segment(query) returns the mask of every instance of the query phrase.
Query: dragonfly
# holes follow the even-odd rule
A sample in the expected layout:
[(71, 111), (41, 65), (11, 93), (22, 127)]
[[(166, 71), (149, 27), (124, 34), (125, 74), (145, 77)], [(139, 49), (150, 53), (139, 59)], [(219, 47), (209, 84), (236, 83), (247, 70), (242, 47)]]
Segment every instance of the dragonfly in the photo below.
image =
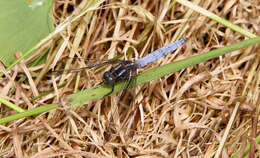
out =
[(182, 46), (187, 40), (187, 38), (184, 38), (169, 44), (150, 53), (144, 57), (139, 59), (135, 61), (129, 60), (119, 60), (113, 61), (118, 64), (117, 65), (113, 67), (113, 65), (109, 71), (104, 72), (103, 77), (103, 82), (108, 85), (112, 87), (111, 91), (106, 95), (110, 95), (114, 91), (115, 83), (121, 80), (127, 80), (128, 83), (124, 89), (128, 89), (132, 79), (136, 77), (137, 75), (137, 69), (140, 68), (144, 67), (150, 63), (151, 63), (173, 52)]
[(140, 68), (144, 67), (149, 64), (175, 51), (179, 48), (189, 39), (185, 38), (184, 38), (169, 44), (150, 53), (144, 57), (134, 61), (130, 60), (114, 60), (106, 61), (101, 63), (95, 64), (90, 65), (85, 67), (66, 70), (57, 70), (52, 72), (74, 71), (79, 71), (87, 68), (91, 68), (106, 65), (104, 64), (109, 64), (116, 65), (111, 67), (108, 71), (104, 72), (101, 84), (104, 83), (112, 87), (110, 92), (109, 92), (105, 95), (107, 96), (114, 92), (114, 89), (115, 85), (118, 81), (125, 80), (127, 81), (127, 85), (123, 89), (128, 89), (132, 80), (137, 78), (137, 69)]

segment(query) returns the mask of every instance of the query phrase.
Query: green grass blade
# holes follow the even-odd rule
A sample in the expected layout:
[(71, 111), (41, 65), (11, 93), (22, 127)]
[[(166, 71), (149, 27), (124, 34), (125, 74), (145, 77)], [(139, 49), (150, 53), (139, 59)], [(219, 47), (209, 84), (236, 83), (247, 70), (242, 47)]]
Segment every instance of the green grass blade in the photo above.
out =
[(0, 119), (0, 124), (2, 124), (10, 122), (14, 120), (16, 120), (27, 117), (32, 116), (38, 115), (51, 110), (54, 109), (55, 109), (60, 105), (56, 104), (47, 104), (49, 105), (44, 105), (30, 110), (16, 114), (3, 118)]
[(12, 109), (18, 112), (24, 112), (25, 110), (14, 104), (6, 100), (0, 96), (0, 102), (2, 103), (11, 109)]

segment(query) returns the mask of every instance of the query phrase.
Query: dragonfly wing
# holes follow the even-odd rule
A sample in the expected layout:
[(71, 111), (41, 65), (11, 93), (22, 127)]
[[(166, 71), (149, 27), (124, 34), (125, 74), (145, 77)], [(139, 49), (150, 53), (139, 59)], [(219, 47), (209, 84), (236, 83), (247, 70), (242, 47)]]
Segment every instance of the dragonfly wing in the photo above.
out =
[[(66, 69), (53, 70), (52, 72), (55, 73), (72, 72), (78, 72), (86, 69), (90, 69), (96, 67), (98, 68), (103, 66), (107, 64), (117, 64), (123, 62), (123, 60), (105, 60), (107, 61), (98, 62), (100, 63), (88, 64), (87, 66), (78, 68)], [(80, 59), (81, 58), (73, 57), (76, 59)]]

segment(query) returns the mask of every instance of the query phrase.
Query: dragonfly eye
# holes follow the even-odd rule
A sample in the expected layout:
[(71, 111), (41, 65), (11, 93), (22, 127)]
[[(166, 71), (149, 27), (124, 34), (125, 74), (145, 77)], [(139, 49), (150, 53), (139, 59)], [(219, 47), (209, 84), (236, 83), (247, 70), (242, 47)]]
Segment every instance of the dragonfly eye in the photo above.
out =
[(110, 85), (114, 85), (114, 80), (110, 73), (109, 72), (105, 72), (103, 75), (103, 79), (104, 83)]

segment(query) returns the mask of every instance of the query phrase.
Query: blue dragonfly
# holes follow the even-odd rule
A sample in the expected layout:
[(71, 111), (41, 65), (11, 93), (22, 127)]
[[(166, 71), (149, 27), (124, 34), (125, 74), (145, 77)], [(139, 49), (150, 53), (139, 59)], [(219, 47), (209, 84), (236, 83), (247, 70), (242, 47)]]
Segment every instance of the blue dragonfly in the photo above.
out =
[(111, 86), (112, 88), (110, 92), (106, 95), (110, 95), (114, 90), (115, 83), (121, 80), (126, 80), (128, 81), (126, 86), (124, 89), (128, 88), (131, 82), (131, 80), (137, 76), (137, 69), (145, 66), (159, 59), (168, 54), (173, 52), (182, 46), (187, 40), (187, 38), (182, 39), (174, 42), (156, 50), (147, 55), (146, 56), (135, 61), (127, 60), (117, 60), (112, 62), (117, 63), (117, 65), (113, 67), (113, 65), (110, 70), (106, 71), (103, 75), (103, 82), (106, 84)]

